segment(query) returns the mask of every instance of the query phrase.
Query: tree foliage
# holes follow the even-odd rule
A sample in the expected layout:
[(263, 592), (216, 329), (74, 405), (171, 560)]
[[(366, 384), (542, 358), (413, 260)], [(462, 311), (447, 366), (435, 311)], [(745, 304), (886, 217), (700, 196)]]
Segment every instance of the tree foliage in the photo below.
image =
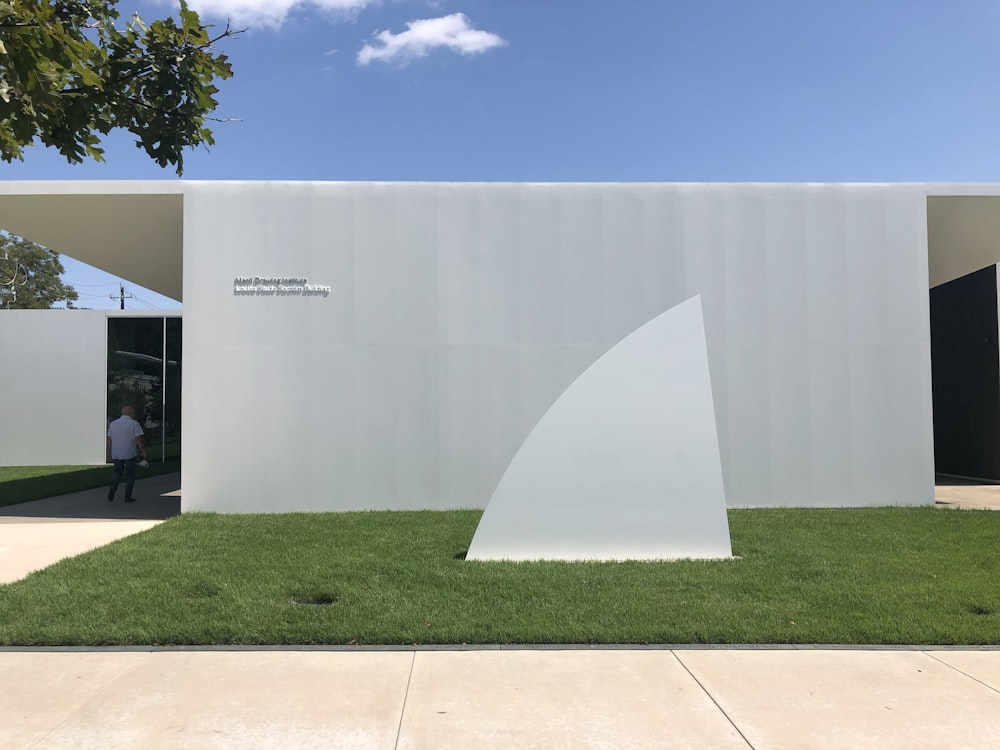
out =
[(60, 276), (64, 271), (58, 253), (35, 243), (7, 235), (0, 235), (0, 309), (47, 309), (59, 302), (66, 301), (70, 306), (79, 297), (73, 287), (63, 283)]
[(213, 47), (220, 40), (238, 33), (227, 27), (215, 38), (182, 0), (177, 18), (170, 17), (147, 24), (136, 14), (120, 28), (115, 0), (0, 0), (0, 156), (4, 161), (23, 160), (24, 148), (38, 141), (57, 150), (72, 164), (88, 158), (103, 161), (102, 137), (114, 129), (125, 129), (136, 136), (136, 144), (161, 166), (174, 165), (178, 174), (183, 172), (183, 151), (190, 147), (215, 144), (208, 124), (217, 105), (215, 81), (233, 75), (228, 58)]

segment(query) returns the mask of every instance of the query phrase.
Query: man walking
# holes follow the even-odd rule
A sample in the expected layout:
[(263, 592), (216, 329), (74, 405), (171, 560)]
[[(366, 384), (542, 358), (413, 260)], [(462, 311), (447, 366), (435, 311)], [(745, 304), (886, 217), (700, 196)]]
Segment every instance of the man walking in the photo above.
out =
[(133, 489), (137, 456), (141, 452), (143, 460), (147, 460), (142, 428), (135, 418), (133, 407), (125, 406), (121, 410), (121, 416), (110, 423), (106, 439), (106, 459), (114, 464), (107, 500), (113, 503), (118, 485), (124, 473), (125, 479), (125, 495), (124, 502), (134, 502)]

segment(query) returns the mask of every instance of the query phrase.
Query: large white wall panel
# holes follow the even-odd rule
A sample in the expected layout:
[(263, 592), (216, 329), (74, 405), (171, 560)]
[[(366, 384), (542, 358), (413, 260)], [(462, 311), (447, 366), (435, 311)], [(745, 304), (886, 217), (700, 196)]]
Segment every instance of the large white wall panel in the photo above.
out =
[(865, 186), (714, 186), (703, 189), (706, 203), (697, 213), (703, 222), (716, 215), (721, 227), (706, 228), (703, 246), (714, 271), (702, 279), (728, 501), (734, 505), (827, 505), (931, 502), (933, 483), (927, 318), (925, 222), (921, 195), (909, 189)]
[[(302, 509), (370, 507), (464, 507), (484, 505), (520, 444), (565, 387), (619, 339), (661, 312), (673, 279), (663, 275), (652, 281), (641, 263), (619, 269), (620, 244), (599, 241), (607, 220), (601, 213), (635, 208), (629, 200), (616, 206), (599, 193), (582, 189), (583, 213), (560, 190), (447, 185), (195, 185), (186, 202), (185, 441), (185, 506), (241, 510), (270, 509), (278, 496), (283, 507)], [(327, 298), (232, 296), (233, 278), (245, 275), (306, 276), (333, 289)], [(628, 211), (614, 223), (623, 227), (621, 238), (661, 264), (662, 251)], [(227, 432), (224, 441), (211, 437), (221, 428)]]
[[(701, 294), (726, 494), (731, 505), (840, 505), (933, 502), (928, 332), (926, 189), (919, 186), (731, 185), (585, 185), (254, 183), (185, 183), (185, 361), (184, 382), (185, 508), (235, 511), (484, 506), (524, 440), (550, 406), (583, 371), (631, 332), (690, 296)], [(332, 289), (328, 297), (233, 295), (233, 279), (246, 276), (303, 277)]]
[(102, 311), (32, 310), (2, 310), (0, 314), (0, 404), (0, 466), (102, 464), (105, 458), (107, 329), (106, 314)]

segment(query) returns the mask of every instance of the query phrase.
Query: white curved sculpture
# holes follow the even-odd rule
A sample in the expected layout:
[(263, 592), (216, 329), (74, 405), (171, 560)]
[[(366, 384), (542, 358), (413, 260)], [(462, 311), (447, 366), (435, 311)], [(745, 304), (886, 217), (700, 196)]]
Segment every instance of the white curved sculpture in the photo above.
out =
[(571, 385), (540, 420), (511, 462), (486, 508), (466, 558), (522, 560), (551, 559), (581, 560), (717, 558), (732, 556), (700, 297), (695, 296), (656, 317), (609, 350)]

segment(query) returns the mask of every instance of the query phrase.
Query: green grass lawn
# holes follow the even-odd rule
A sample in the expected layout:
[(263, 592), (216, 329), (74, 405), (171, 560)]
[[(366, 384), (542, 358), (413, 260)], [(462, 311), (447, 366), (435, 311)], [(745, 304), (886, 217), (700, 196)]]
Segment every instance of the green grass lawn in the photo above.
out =
[[(111, 464), (106, 465), (70, 466), (0, 467), (0, 507), (27, 501), (46, 498), (107, 485), (111, 474)], [(137, 468), (137, 478), (180, 471), (180, 460), (169, 460), (165, 463), (153, 462), (146, 468)]]
[(60, 563), (0, 589), (0, 644), (259, 644), (690, 643), (1000, 644), (1000, 513), (914, 508), (737, 510), (729, 513), (734, 552), (741, 560), (647, 563), (484, 563), (462, 560), (481, 514), (477, 511), (256, 515), (184, 514), (144, 533)]

